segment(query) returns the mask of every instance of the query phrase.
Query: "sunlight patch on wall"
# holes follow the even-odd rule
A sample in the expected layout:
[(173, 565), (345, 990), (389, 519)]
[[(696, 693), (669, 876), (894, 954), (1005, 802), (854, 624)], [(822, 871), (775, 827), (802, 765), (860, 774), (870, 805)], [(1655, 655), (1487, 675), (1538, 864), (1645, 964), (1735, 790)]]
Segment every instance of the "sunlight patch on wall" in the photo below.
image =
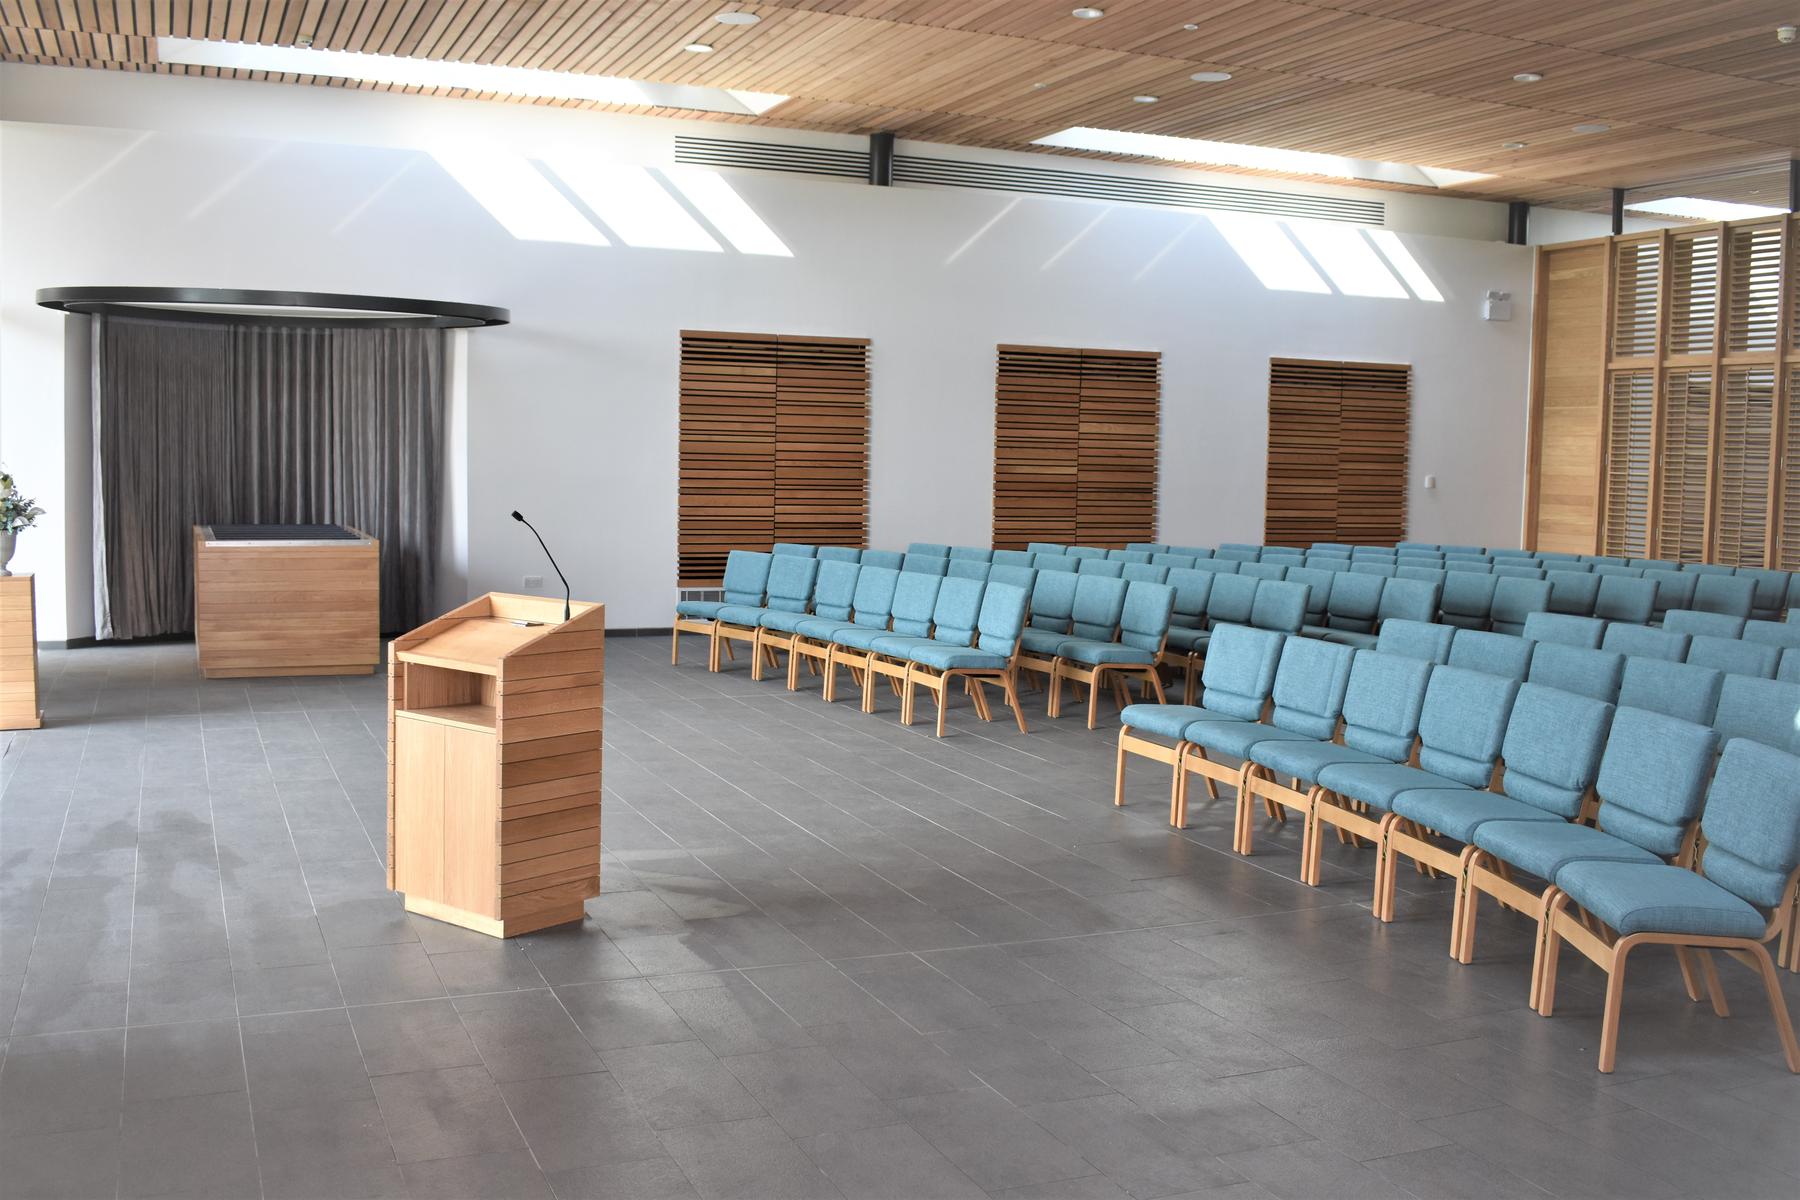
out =
[(1372, 243), (1419, 300), (1441, 304), (1445, 299), (1416, 258), (1393, 231), (1382, 229), (1364, 231)]
[(1408, 293), (1357, 229), (1317, 222), (1294, 222), (1288, 228), (1338, 291), (1346, 295), (1380, 298), (1409, 299)]
[(714, 229), (742, 254), (793, 257), (793, 251), (719, 173), (688, 167), (669, 167), (663, 174)]
[(600, 162), (586, 156), (560, 155), (546, 159), (546, 166), (625, 244), (635, 248), (722, 252), (722, 247), (643, 166)]
[(555, 187), (522, 156), (495, 150), (477, 150), (460, 148), (431, 150), (433, 158), (514, 237), (523, 240), (602, 246), (611, 244)]
[(1266, 288), (1271, 290), (1329, 294), (1331, 289), (1296, 247), (1279, 222), (1260, 217), (1234, 214), (1214, 213), (1208, 217), (1230, 247)]

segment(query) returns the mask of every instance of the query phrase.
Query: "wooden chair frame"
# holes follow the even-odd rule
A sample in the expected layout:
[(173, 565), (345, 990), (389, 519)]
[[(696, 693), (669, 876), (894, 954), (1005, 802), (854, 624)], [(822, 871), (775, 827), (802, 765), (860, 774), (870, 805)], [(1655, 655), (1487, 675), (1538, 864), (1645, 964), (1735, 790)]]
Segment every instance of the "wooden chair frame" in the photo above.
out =
[[(1461, 884), (1467, 847), (1460, 846), (1454, 850), (1438, 841), (1436, 832), (1396, 813), (1390, 813), (1382, 820), (1383, 836), (1377, 844), (1378, 860), (1372, 909), (1381, 920), (1388, 923), (1394, 917), (1398, 856), (1411, 858), (1421, 873), (1449, 875)], [(1496, 757), (1486, 792), (1504, 795), (1501, 785), (1504, 774), (1504, 761)], [(1451, 944), (1453, 958), (1460, 943), (1459, 909), (1453, 910)], [(1587, 811), (1593, 796), (1591, 788), (1582, 800), (1582, 811)]]
[[(1014, 657), (1015, 678), (1024, 673), (1042, 674), (1045, 678), (1046, 691), (1053, 678), (1056, 656), (1052, 655), (1041, 655), (1021, 649)], [(1074, 636), (1066, 633), (1060, 636)]]
[(748, 643), (752, 650), (751, 675), (753, 680), (761, 680), (761, 635), (763, 631), (760, 626), (745, 627), (714, 620), (712, 631), (713, 644), (710, 669), (716, 672), (721, 668), (720, 650), (735, 660), (730, 643), (737, 641)]
[(910, 661), (872, 652), (865, 656), (863, 682), (865, 700), (864, 713), (874, 713), (874, 685), (877, 678), (886, 678), (895, 695), (901, 700), (904, 713), (906, 703), (904, 687), (909, 673)]
[(826, 670), (830, 656), (831, 644), (804, 635), (794, 634), (788, 646), (789, 653), (787, 686), (789, 691), (798, 691), (798, 673), (801, 662), (805, 661), (810, 673), (821, 674)]
[(829, 649), (825, 670), (825, 680), (823, 686), (823, 698), (828, 704), (835, 700), (836, 668), (841, 665), (848, 669), (861, 691), (861, 711), (868, 714), (874, 711), (873, 672), (870, 668), (877, 656), (872, 653), (844, 646), (834, 642)]
[(1117, 687), (1122, 685), (1126, 676), (1144, 679), (1154, 692), (1158, 705), (1167, 702), (1157, 668), (1157, 659), (1160, 655), (1160, 647), (1149, 664), (1133, 664), (1117, 663), (1088, 665), (1075, 663), (1060, 657), (1052, 659), (1047, 716), (1057, 719), (1061, 711), (1061, 686), (1064, 678), (1089, 687), (1087, 726), (1090, 730), (1097, 728), (1097, 702), (1102, 686), (1111, 679)]
[(1117, 745), (1115, 783), (1113, 801), (1115, 807), (1124, 807), (1124, 777), (1127, 754), (1134, 753), (1171, 766), (1171, 805), (1180, 782), (1179, 761), (1185, 742), (1178, 742), (1173, 746), (1150, 740), (1133, 733), (1129, 726), (1121, 726)]
[[(1342, 835), (1367, 839), (1377, 846), (1377, 865), (1372, 902), (1373, 914), (1385, 923), (1392, 920), (1393, 882), (1383, 876), (1392, 869), (1393, 859), (1385, 850), (1386, 840), (1397, 817), (1391, 812), (1372, 817), (1366, 807), (1319, 785), (1311, 793), (1306, 815), (1308, 824), (1303, 843), (1306, 860), (1303, 866), (1303, 877), (1317, 881), (1322, 849), (1322, 825), (1330, 824)], [(1405, 765), (1418, 766), (1418, 745), (1416, 741)]]
[(973, 668), (938, 671), (909, 660), (902, 695), (902, 723), (910, 727), (914, 720), (916, 688), (922, 686), (933, 695), (936, 705), (936, 737), (944, 736), (945, 719), (950, 699), (949, 685), (954, 678), (963, 680), (979, 717), (985, 722), (993, 719), (983, 688), (985, 684), (993, 683), (1001, 688), (1021, 733), (1028, 733), (1016, 686), (1016, 654), (1005, 668)]
[(716, 637), (716, 620), (691, 617), (677, 613), (672, 623), (671, 644), (671, 666), (679, 666), (679, 638), (684, 633), (698, 634), (708, 638), (708, 664), (710, 670), (718, 671), (716, 660), (718, 645)]
[(1701, 999), (1690, 955), (1699, 961), (1703, 980), (1716, 1014), (1722, 1018), (1730, 1015), (1709, 950), (1717, 948), (1756, 971), (1761, 977), (1789, 1070), (1800, 1075), (1800, 1052), (1775, 967), (1765, 943), (1788, 933), (1796, 898), (1800, 870), (1790, 874), (1782, 897), (1760, 938), (1741, 938), (1650, 932), (1621, 936), (1578, 907), (1571, 913), (1572, 897), (1558, 889), (1548, 904), (1541, 987), (1536, 1011), (1547, 1017), (1553, 1014), (1560, 945), (1566, 941), (1606, 973), (1607, 986), (1597, 1067), (1601, 1073), (1612, 1073), (1616, 1061), (1626, 960), (1631, 951), (1642, 945), (1667, 945), (1675, 947), (1690, 1000)]
[(1209, 798), (1214, 801), (1218, 800), (1217, 782), (1224, 782), (1233, 786), (1238, 797), (1242, 797), (1246, 790), (1245, 778), (1253, 764), (1246, 758), (1237, 768), (1229, 768), (1210, 759), (1202, 745), (1184, 741), (1175, 768), (1175, 779), (1171, 798), (1170, 823), (1172, 828), (1185, 829), (1187, 822), (1187, 792), (1189, 775), (1200, 775), (1204, 780)]
[(1246, 768), (1238, 796), (1233, 850), (1245, 856), (1253, 854), (1255, 800), (1262, 799), (1266, 811), (1277, 820), (1285, 821), (1287, 810), (1293, 810), (1303, 817), (1301, 881), (1315, 887), (1319, 885), (1320, 854), (1312, 843), (1316, 825), (1311, 815), (1323, 790), (1315, 785), (1301, 792), (1297, 778), (1292, 787), (1278, 783), (1271, 769), (1246, 759)]

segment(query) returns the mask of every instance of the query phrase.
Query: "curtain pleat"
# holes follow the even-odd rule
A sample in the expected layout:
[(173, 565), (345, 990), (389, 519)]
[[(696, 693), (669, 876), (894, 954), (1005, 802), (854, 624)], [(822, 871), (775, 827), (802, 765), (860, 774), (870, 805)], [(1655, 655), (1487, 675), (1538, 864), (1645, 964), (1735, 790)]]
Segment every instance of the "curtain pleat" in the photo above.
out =
[(96, 318), (96, 625), (103, 638), (132, 638), (193, 630), (192, 525), (218, 523), (337, 523), (356, 527), (381, 540), (381, 628), (408, 629), (426, 618), (434, 589), (447, 389), (446, 335), (438, 330), (170, 322), (105, 316)]

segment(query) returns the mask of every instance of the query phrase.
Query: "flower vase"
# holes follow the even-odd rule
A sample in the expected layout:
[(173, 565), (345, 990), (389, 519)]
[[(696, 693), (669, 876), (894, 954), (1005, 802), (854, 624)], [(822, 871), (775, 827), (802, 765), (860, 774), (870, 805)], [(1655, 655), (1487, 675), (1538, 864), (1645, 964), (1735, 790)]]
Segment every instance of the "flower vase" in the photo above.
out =
[(0, 531), (0, 576), (10, 576), (11, 572), (8, 568), (8, 564), (14, 553), (16, 546), (16, 532), (10, 530)]

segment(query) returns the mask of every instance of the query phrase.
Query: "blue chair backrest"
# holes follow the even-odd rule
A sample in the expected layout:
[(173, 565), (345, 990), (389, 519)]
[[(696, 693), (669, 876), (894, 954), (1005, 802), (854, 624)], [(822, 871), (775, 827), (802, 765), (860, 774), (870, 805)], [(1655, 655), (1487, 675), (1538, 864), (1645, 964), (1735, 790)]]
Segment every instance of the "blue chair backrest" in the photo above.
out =
[(1715, 575), (1730, 576), (1734, 575), (1734, 568), (1728, 565), (1705, 563), (1695, 563), (1689, 562), (1680, 564), (1680, 569), (1684, 571), (1702, 575), (1711, 574)]
[(1657, 590), (1655, 581), (1612, 574), (1596, 574), (1598, 589), (1594, 600), (1593, 615), (1606, 620), (1647, 624), (1654, 615)]
[(1286, 582), (1305, 585), (1309, 589), (1307, 603), (1307, 622), (1319, 625), (1325, 618), (1330, 591), (1336, 572), (1314, 567), (1291, 567)]
[(1076, 574), (1080, 560), (1067, 555), (1044, 553), (1038, 553), (1033, 556), (1033, 566), (1041, 571), (1051, 571)]
[(1642, 709), (1620, 706), (1615, 712), (1596, 780), (1596, 792), (1600, 800), (1596, 822), (1607, 832), (1668, 859), (1681, 851), (1686, 834), (1699, 814), (1718, 745), (1717, 735), (1706, 725)]
[(1545, 580), (1502, 577), (1496, 583), (1490, 620), (1491, 628), (1496, 632), (1522, 634), (1524, 621), (1531, 613), (1548, 611), (1550, 586)]
[(1541, 568), (1530, 566), (1522, 566), (1505, 563), (1495, 563), (1492, 572), (1495, 576), (1536, 580), (1545, 580), (1547, 572)]
[(1723, 680), (1717, 708), (1712, 723), (1722, 740), (1746, 738), (1792, 752), (1800, 749), (1800, 685), (1746, 676), (1726, 675)]
[(1724, 674), (1712, 668), (1648, 657), (1627, 657), (1619, 689), (1618, 704), (1657, 713), (1699, 724), (1710, 725), (1715, 718)]
[(1536, 559), (1537, 555), (1535, 551), (1519, 548), (1491, 548), (1487, 551), (1497, 562), (1503, 559)]
[(1212, 585), (1216, 577), (1215, 573), (1183, 568), (1171, 569), (1166, 582), (1176, 591), (1171, 621), (1174, 626), (1199, 629), (1204, 626)]
[(862, 551), (858, 548), (839, 546), (824, 546), (819, 548), (816, 557), (822, 561), (832, 561), (854, 563), (860, 563), (862, 558)]
[(1226, 625), (1215, 630), (1211, 637), (1202, 676), (1202, 703), (1207, 709), (1249, 721), (1260, 720), (1270, 696), (1285, 635), (1240, 625)]
[(722, 585), (725, 602), (734, 605), (761, 606), (766, 593), (773, 557), (770, 553), (739, 550), (731, 550), (728, 554)]
[(1278, 728), (1322, 740), (1333, 738), (1341, 716), (1355, 652), (1351, 647), (1312, 638), (1288, 637), (1282, 646), (1271, 695), (1274, 706), (1270, 722)]
[(863, 627), (886, 628), (891, 617), (893, 600), (902, 573), (897, 568), (863, 565), (860, 571), (854, 597), (854, 623)]
[(1782, 649), (1772, 645), (1698, 634), (1691, 639), (1685, 662), (1717, 669), (1729, 676), (1737, 675), (1768, 679), (1774, 679)]
[(1579, 555), (1580, 560), (1593, 564), (1597, 567), (1603, 564), (1611, 566), (1626, 566), (1627, 561), (1624, 557), (1603, 555)]
[(1523, 637), (1459, 628), (1453, 636), (1448, 665), (1495, 675), (1521, 682), (1527, 677), (1535, 643)]
[(1031, 595), (1029, 626), (1033, 628), (1066, 633), (1071, 619), (1078, 578), (1074, 573), (1050, 570), (1039, 570)]
[(1244, 575), (1266, 580), (1283, 580), (1289, 568), (1287, 563), (1279, 561), (1275, 562), (1258, 561), (1256, 562), (1245, 562), (1240, 565), (1238, 573)]
[(888, 569), (898, 570), (904, 565), (904, 555), (898, 551), (868, 549), (863, 551), (861, 560), (862, 565)]
[(1394, 563), (1364, 560), (1357, 560), (1352, 563), (1350, 569), (1351, 573), (1372, 575), (1387, 578), (1395, 578), (1398, 574), (1398, 568)]
[(902, 570), (906, 573), (920, 573), (942, 577), (948, 573), (949, 558), (911, 551), (905, 554)]
[(1448, 663), (1454, 627), (1430, 622), (1396, 618), (1382, 622), (1375, 649), (1382, 653), (1393, 654), (1420, 659), (1436, 664)]
[(1380, 595), (1387, 580), (1381, 576), (1341, 572), (1334, 581), (1327, 608), (1327, 624), (1330, 629), (1360, 632), (1372, 631), (1379, 609)]
[(1351, 561), (1347, 553), (1341, 554), (1331, 551), (1320, 551), (1314, 550), (1307, 552), (1303, 560), (1305, 565), (1310, 568), (1330, 570), (1348, 570)]
[(1112, 576), (1085, 574), (1078, 576), (1073, 609), (1073, 633), (1075, 637), (1103, 641), (1112, 641), (1118, 628), (1124, 605), (1127, 587), (1123, 580)]
[(1658, 570), (1676, 572), (1680, 571), (1682, 565), (1674, 560), (1632, 557), (1627, 560), (1628, 564), (1648, 570)]
[(1307, 585), (1277, 580), (1264, 580), (1259, 583), (1253, 600), (1250, 624), (1255, 627), (1290, 634), (1299, 634), (1305, 622), (1309, 594)]
[(1142, 551), (1152, 554), (1164, 552), (1168, 549), (1167, 545), (1156, 543), (1129, 542), (1124, 549), (1135, 551)]
[(1437, 584), (1418, 580), (1394, 578), (1388, 581), (1383, 587), (1378, 606), (1377, 619), (1380, 625), (1394, 619), (1424, 622), (1432, 621), (1437, 614), (1442, 588)]
[(820, 563), (815, 558), (784, 554), (775, 554), (772, 559), (768, 588), (767, 607), (772, 610), (792, 612), (806, 612), (811, 600)]
[(1174, 598), (1174, 589), (1165, 584), (1151, 581), (1136, 581), (1128, 583), (1119, 625), (1119, 641), (1126, 646), (1154, 653), (1161, 650), (1170, 625)]
[(817, 556), (818, 546), (811, 544), (804, 544), (780, 542), (773, 543), (772, 552), (776, 555), (787, 555), (812, 558)]
[(1122, 577), (1124, 565), (1121, 561), (1102, 558), (1086, 557), (1078, 560), (1078, 574), (1085, 576), (1099, 576), (1117, 579)]
[(1777, 673), (1777, 679), (1788, 683), (1800, 683), (1800, 647), (1790, 647), (1783, 650)]
[(1291, 565), (1299, 565), (1304, 559), (1305, 551), (1295, 547), (1285, 547), (1265, 546), (1262, 551), (1260, 562), (1279, 562)]
[(1171, 545), (1168, 550), (1169, 553), (1192, 557), (1198, 560), (1212, 558), (1214, 551), (1209, 547), (1175, 546)]
[(1436, 584), (1440, 591), (1448, 573), (1440, 568), (1409, 565), (1402, 563), (1397, 569), (1396, 578), (1419, 580)]
[(1240, 546), (1227, 544), (1220, 547), (1214, 553), (1215, 559), (1240, 562), (1257, 562), (1261, 556), (1258, 548)]
[(1129, 564), (1139, 563), (1148, 564), (1151, 560), (1153, 552), (1127, 549), (1110, 549), (1106, 551), (1107, 559)]
[(1747, 623), (1745, 619), (1727, 614), (1711, 613), (1688, 609), (1674, 609), (1665, 614), (1663, 628), (1672, 632), (1727, 638), (1737, 638), (1741, 636)]
[(932, 612), (933, 639), (961, 646), (970, 646), (976, 634), (983, 594), (986, 587), (985, 580), (962, 577), (950, 577), (942, 581)]
[(1637, 624), (1614, 622), (1608, 625), (1600, 648), (1630, 656), (1647, 657), (1679, 662), (1685, 658), (1689, 641), (1689, 635)]
[(990, 588), (997, 583), (1022, 588), (1028, 597), (1035, 584), (1037, 573), (1035, 567), (996, 563), (989, 572), (988, 577)]
[(1033, 553), (1028, 551), (1010, 550), (995, 550), (993, 554), (992, 562), (997, 566), (1006, 565), (1024, 567), (1031, 567), (1033, 563)]
[(900, 580), (894, 593), (892, 609), (892, 629), (896, 634), (924, 638), (929, 632), (938, 594), (945, 581), (942, 576), (919, 571), (902, 571)]
[(1359, 547), (1352, 549), (1352, 565), (1361, 562), (1384, 563), (1388, 565), (1395, 565), (1397, 561), (1397, 552), (1389, 548), (1375, 547)]
[(1038, 542), (1034, 541), (1027, 544), (1026, 551), (1034, 553), (1046, 553), (1060, 555), (1064, 553), (1066, 547), (1062, 544)]
[(1446, 666), (1433, 668), (1420, 721), (1419, 764), (1422, 768), (1473, 787), (1486, 787), (1491, 781), (1507, 727), (1508, 719), (1519, 685), (1516, 681), (1485, 673)]
[(1655, 582), (1657, 590), (1653, 613), (1654, 619), (1660, 619), (1667, 610), (1691, 609), (1696, 584), (1701, 577), (1691, 573), (1651, 568), (1645, 570), (1644, 577)]
[(1743, 640), (1785, 648), (1800, 647), (1800, 621), (1781, 621), (1751, 620), (1746, 623), (1741, 635)]
[(1464, 627), (1485, 626), (1490, 616), (1495, 588), (1498, 581), (1492, 575), (1467, 572), (1449, 571), (1446, 575), (1440, 601), (1440, 610), (1451, 623)]
[(1622, 560), (1614, 561), (1595, 560), (1593, 564), (1593, 570), (1595, 574), (1639, 578), (1644, 577), (1644, 569), (1625, 565)]
[(1781, 612), (1790, 581), (1790, 572), (1780, 570), (1739, 567), (1734, 573), (1735, 577), (1751, 579), (1753, 586), (1752, 612), (1773, 614)]
[(1067, 556), (1077, 558), (1104, 558), (1106, 553), (1102, 548), (1082, 546), (1069, 546), (1062, 552)]
[(1441, 553), (1441, 545), (1434, 543), (1427, 543), (1416, 541), (1404, 540), (1396, 543), (1395, 547), (1397, 551), (1405, 551), (1409, 550)]
[(1423, 660), (1385, 654), (1372, 650), (1358, 650), (1354, 659), (1344, 704), (1343, 744), (1399, 763), (1408, 759), (1416, 739), (1427, 686), (1434, 667)]
[(908, 545), (906, 553), (948, 558), (950, 554), (950, 546), (946, 544), (924, 543), (915, 542)]
[(1225, 624), (1250, 625), (1257, 591), (1263, 581), (1239, 575), (1219, 574), (1214, 580), (1207, 608), (1209, 622), (1214, 626)]
[(1546, 612), (1528, 614), (1524, 622), (1522, 636), (1535, 641), (1560, 643), (1565, 645), (1590, 649), (1599, 649), (1607, 624), (1599, 619)]
[(1579, 616), (1594, 615), (1601, 578), (1592, 574), (1558, 569), (1547, 572), (1546, 578), (1551, 585), (1550, 612)]
[(1699, 576), (1691, 607), (1701, 611), (1727, 614), (1746, 619), (1751, 615), (1756, 587), (1754, 580), (1742, 577), (1706, 573)]
[(1341, 552), (1345, 556), (1351, 555), (1355, 547), (1351, 544), (1332, 542), (1315, 542), (1308, 548), (1313, 551), (1322, 551)]
[(854, 610), (854, 597), (862, 568), (856, 563), (833, 559), (820, 560), (813, 601), (813, 610), (818, 616), (839, 621), (849, 621)]
[(1598, 700), (1610, 704), (1616, 702), (1621, 685), (1626, 656), (1617, 652), (1575, 646), (1554, 642), (1541, 642), (1534, 648), (1527, 676), (1527, 682)]
[(1153, 553), (1151, 560), (1153, 564), (1161, 565), (1172, 569), (1177, 568), (1189, 569), (1193, 568), (1197, 560), (1194, 556), (1185, 554), (1171, 552)]
[(1709, 880), (1754, 905), (1769, 910), (1787, 899), (1788, 885), (1800, 860), (1800, 757), (1750, 741), (1727, 740), (1710, 787), (1702, 821), (1705, 844), (1699, 866)]
[(1196, 559), (1196, 569), (1206, 570), (1221, 574), (1237, 574), (1242, 564), (1236, 560), (1215, 557), (1204, 559)]
[(1504, 764), (1502, 790), (1510, 797), (1569, 820), (1579, 815), (1586, 796), (1594, 784), (1614, 711), (1612, 703), (1531, 682), (1520, 685), (1507, 722), (1501, 753)]
[(1169, 567), (1146, 563), (1126, 562), (1120, 576), (1128, 582), (1142, 582), (1165, 583), (1169, 572)]
[(978, 623), (977, 647), (983, 651), (1009, 657), (1016, 652), (1023, 627), (1028, 597), (1028, 589), (996, 580), (988, 584), (982, 600)]
[(1482, 560), (1466, 559), (1459, 559), (1451, 557), (1446, 559), (1445, 568), (1448, 573), (1492, 575), (1493, 569), (1492, 564)]
[(991, 568), (988, 562), (972, 559), (959, 559), (953, 557), (947, 561), (948, 567), (947, 573), (948, 577), (987, 581)]
[(992, 562), (993, 550), (979, 547), (959, 546), (951, 546), (948, 557), (954, 560), (970, 560), (982, 562)]

